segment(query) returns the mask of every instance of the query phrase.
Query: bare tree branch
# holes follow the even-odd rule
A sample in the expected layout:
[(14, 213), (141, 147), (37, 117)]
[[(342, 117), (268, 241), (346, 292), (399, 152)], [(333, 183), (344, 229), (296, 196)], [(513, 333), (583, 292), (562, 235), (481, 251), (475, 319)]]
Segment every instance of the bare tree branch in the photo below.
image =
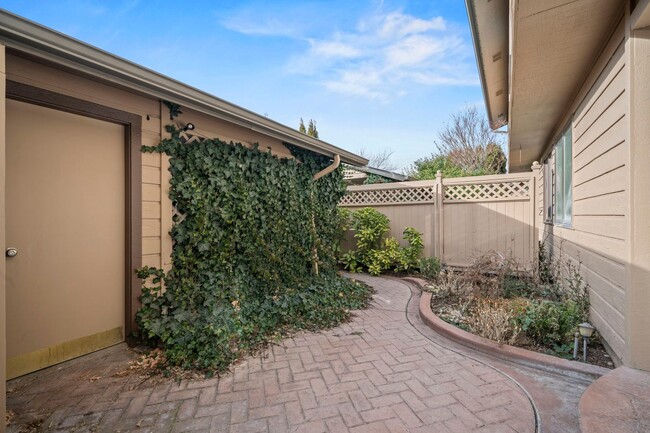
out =
[(397, 166), (391, 161), (394, 151), (390, 149), (379, 149), (375, 152), (371, 152), (364, 148), (361, 148), (358, 153), (361, 156), (369, 160), (368, 166), (389, 171), (393, 171), (397, 170)]
[(494, 154), (495, 146), (501, 147), (502, 138), (492, 130), (487, 122), (474, 106), (470, 106), (452, 115), (450, 121), (439, 132), (435, 144), (439, 155), (444, 155), (455, 165), (467, 173), (489, 170), (489, 166), (494, 165)]

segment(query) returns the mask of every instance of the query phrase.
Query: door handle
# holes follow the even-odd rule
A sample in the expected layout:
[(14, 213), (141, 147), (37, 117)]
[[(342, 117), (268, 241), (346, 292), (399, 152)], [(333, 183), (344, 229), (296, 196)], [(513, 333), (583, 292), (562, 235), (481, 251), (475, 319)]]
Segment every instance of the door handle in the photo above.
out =
[(18, 252), (18, 250), (17, 249), (13, 247), (10, 247), (6, 249), (6, 256), (9, 257), (13, 257), (17, 256)]

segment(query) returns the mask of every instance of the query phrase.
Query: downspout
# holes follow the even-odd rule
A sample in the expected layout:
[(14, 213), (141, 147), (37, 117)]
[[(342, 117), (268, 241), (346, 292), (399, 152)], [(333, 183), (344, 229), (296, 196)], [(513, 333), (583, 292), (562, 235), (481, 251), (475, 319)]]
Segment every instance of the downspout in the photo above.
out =
[(340, 164), (340, 155), (336, 154), (335, 156), (334, 154), (334, 159), (333, 163), (325, 168), (314, 175), (313, 180), (315, 181), (328, 174), (332, 172), (338, 168)]
[[(312, 235), (314, 239), (314, 244), (312, 250), (312, 265), (313, 273), (318, 276), (319, 275), (318, 256), (317, 248), (316, 243), (316, 237), (317, 233), (315, 220), (314, 201), (315, 200), (314, 193), (314, 187), (312, 186), (311, 192), (312, 216), (311, 221)], [(340, 164), (340, 155), (334, 155), (334, 159), (333, 163), (317, 173), (313, 176), (313, 181), (316, 181), (321, 178), (332, 172), (338, 168)]]

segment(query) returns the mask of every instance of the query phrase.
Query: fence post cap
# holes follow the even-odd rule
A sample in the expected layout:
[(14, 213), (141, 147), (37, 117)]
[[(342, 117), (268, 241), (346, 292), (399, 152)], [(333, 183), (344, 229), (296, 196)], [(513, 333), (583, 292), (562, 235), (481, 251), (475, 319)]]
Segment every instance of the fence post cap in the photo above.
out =
[(531, 169), (534, 170), (541, 168), (541, 166), (538, 161), (534, 161), (531, 166)]
[(442, 173), (441, 170), (437, 170), (436, 175), (437, 178), (442, 177)]

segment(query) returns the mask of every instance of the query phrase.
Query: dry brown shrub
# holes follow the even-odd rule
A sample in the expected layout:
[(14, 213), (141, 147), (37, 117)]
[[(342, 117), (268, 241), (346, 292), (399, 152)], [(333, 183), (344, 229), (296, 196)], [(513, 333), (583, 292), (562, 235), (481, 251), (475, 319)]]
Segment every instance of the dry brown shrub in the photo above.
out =
[(10, 425), (12, 421), (15, 417), (16, 415), (14, 411), (12, 410), (7, 410), (6, 413), (6, 425)]
[(500, 343), (508, 343), (514, 341), (522, 330), (515, 320), (514, 320), (520, 310), (524, 308), (528, 302), (524, 299), (516, 300), (496, 300), (484, 298), (480, 298), (475, 300), (472, 312), (466, 319), (466, 323), (472, 333)]
[(139, 353), (137, 359), (130, 361), (128, 367), (114, 373), (114, 377), (136, 376), (143, 380), (163, 381), (168, 379), (179, 380), (183, 379), (194, 380), (201, 380), (207, 378), (206, 374), (195, 370), (184, 369), (180, 367), (176, 367), (170, 366), (164, 353), (161, 349), (156, 348), (150, 351)]
[(471, 296), (472, 290), (472, 285), (465, 277), (463, 271), (455, 271), (452, 269), (446, 269), (445, 271), (441, 272), (435, 284), (431, 286), (433, 298), (450, 303), (462, 301)]
[(499, 297), (503, 296), (503, 282), (509, 276), (520, 274), (521, 266), (512, 258), (493, 251), (491, 251), (472, 259), (470, 266), (466, 269), (463, 275), (467, 282), (473, 286), (475, 291), (489, 297)]

